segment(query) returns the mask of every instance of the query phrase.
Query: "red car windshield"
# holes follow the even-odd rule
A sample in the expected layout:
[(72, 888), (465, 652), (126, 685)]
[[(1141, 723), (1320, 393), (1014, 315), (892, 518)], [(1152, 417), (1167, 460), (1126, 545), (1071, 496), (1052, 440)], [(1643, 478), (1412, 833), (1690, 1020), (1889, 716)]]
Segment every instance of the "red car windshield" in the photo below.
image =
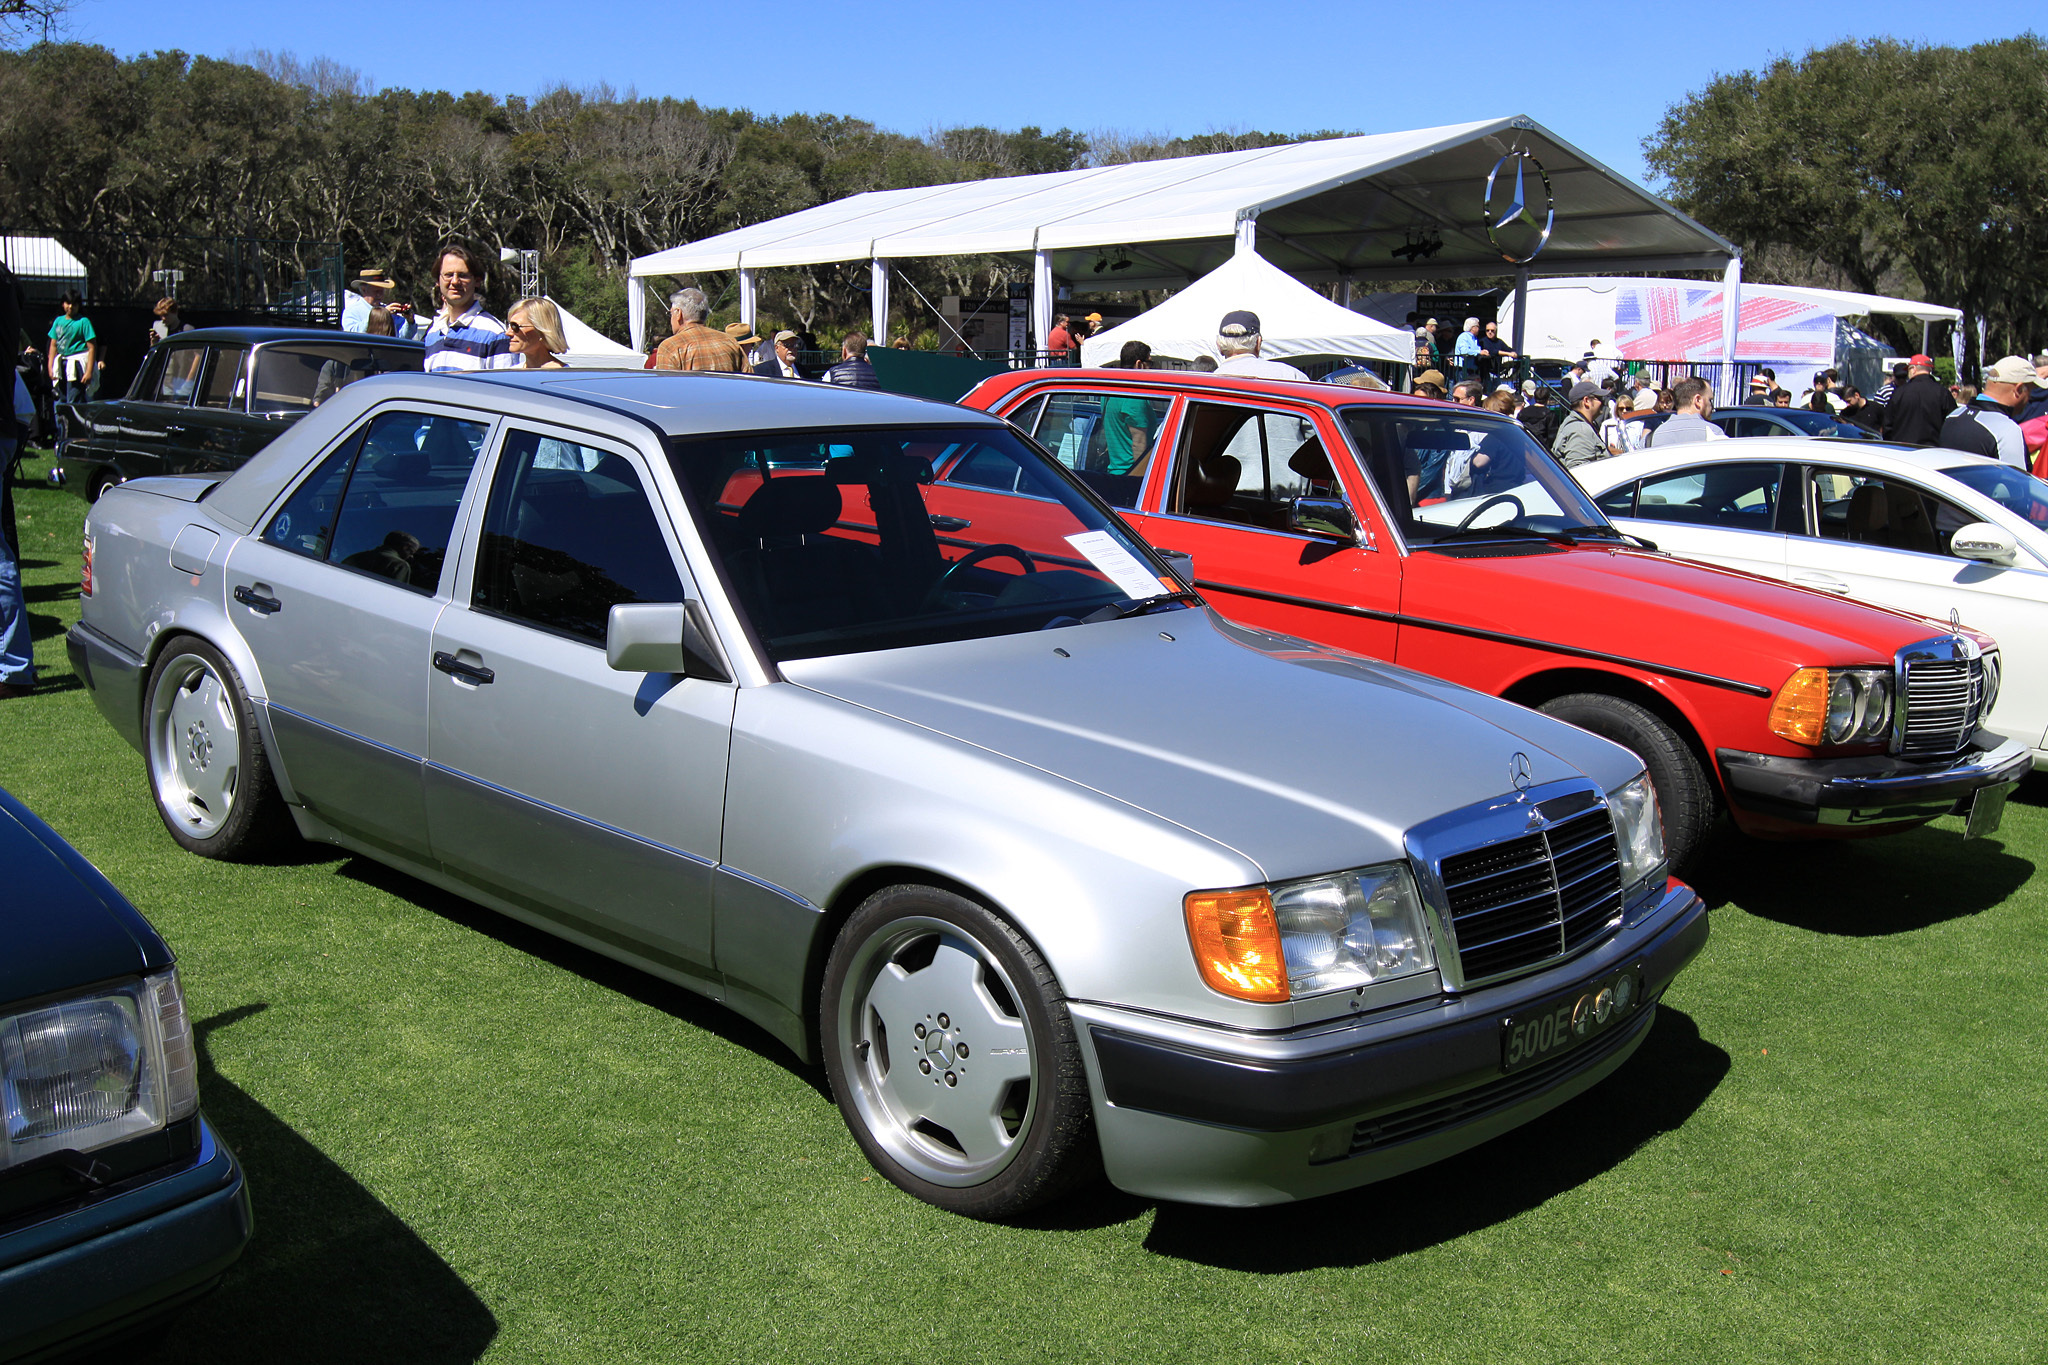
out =
[(691, 491), (708, 542), (768, 654), (781, 661), (1078, 625), (1182, 602), (1181, 586), (1144, 545), (1057, 466), (1004, 427), (782, 433), (670, 442), (670, 458), (679, 482)]

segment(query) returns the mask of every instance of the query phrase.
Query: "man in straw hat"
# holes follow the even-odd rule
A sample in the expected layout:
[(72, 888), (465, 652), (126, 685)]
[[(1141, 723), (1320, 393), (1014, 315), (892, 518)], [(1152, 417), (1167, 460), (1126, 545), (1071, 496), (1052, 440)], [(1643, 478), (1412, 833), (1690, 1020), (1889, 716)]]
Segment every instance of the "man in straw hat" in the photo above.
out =
[(362, 270), (348, 285), (349, 297), (343, 306), (342, 331), (367, 333), (372, 310), (381, 305), (390, 313), (394, 337), (401, 339), (413, 339), (417, 332), (410, 305), (399, 303), (384, 303), (386, 296), (397, 287), (384, 267)]

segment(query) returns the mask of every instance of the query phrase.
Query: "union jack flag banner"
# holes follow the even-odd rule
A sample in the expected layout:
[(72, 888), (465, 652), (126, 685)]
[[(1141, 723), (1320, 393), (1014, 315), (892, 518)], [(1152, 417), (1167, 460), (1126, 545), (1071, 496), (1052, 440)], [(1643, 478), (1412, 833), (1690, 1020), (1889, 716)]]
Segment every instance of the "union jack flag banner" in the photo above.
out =
[[(1615, 291), (1615, 343), (1623, 359), (1713, 362), (1722, 360), (1723, 290), (1720, 286), (1677, 282), (1647, 282), (1618, 286)], [(1826, 365), (1834, 362), (1837, 318), (1833, 310), (1820, 304), (1744, 292), (1740, 302), (1736, 355), (1738, 361)]]

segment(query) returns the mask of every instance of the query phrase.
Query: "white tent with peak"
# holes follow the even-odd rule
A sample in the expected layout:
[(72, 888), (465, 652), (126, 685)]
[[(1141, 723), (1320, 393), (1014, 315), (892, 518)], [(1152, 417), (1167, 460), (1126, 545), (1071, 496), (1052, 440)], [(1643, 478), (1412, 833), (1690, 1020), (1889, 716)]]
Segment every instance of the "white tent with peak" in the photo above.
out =
[(1263, 335), (1262, 356), (1269, 359), (1320, 356), (1350, 357), (1412, 363), (1414, 352), (1412, 335), (1342, 307), (1250, 251), (1239, 251), (1224, 263), (1148, 311), (1082, 342), (1082, 364), (1095, 367), (1116, 361), (1124, 343), (1135, 339), (1147, 343), (1155, 354), (1190, 361), (1205, 355), (1221, 359), (1215, 345), (1220, 321), (1227, 312), (1245, 309), (1258, 314)]
[(643, 357), (630, 347), (617, 342), (594, 329), (556, 301), (568, 350), (560, 357), (567, 366), (574, 368), (632, 368), (641, 365)]

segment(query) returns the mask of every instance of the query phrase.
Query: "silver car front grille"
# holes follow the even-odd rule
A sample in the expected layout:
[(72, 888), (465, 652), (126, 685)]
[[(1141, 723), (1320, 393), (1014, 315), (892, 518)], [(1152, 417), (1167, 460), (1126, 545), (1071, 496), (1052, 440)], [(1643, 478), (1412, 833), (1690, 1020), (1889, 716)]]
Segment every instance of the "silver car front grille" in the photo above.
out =
[(1931, 756), (1953, 754), (1964, 748), (1980, 725), (1987, 697), (1996, 693), (1987, 689), (1988, 675), (1995, 676), (1996, 656), (1982, 656), (1974, 642), (1960, 637), (1942, 637), (1910, 646), (1899, 652), (1900, 702), (1895, 716), (1896, 751), (1905, 756)]
[(1449, 985), (1465, 987), (1518, 974), (1570, 957), (1603, 938), (1618, 923), (1623, 908), (1621, 872), (1611, 813), (1597, 791), (1561, 783), (1438, 818), (1411, 834), (1409, 847), (1428, 897), (1441, 917), (1440, 953)]

